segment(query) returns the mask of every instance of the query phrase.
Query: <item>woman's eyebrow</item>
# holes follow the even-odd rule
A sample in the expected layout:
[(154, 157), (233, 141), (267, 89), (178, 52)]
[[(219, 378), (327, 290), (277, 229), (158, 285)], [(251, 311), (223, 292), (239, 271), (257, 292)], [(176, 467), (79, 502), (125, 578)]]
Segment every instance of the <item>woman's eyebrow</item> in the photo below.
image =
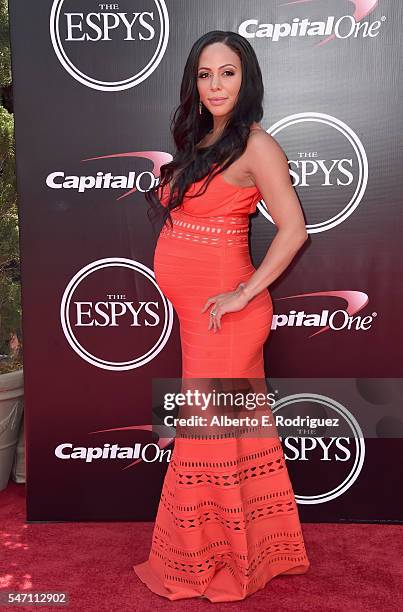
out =
[[(232, 64), (228, 63), (229, 64), (225, 64), (219, 67), (219, 69), (220, 69), (226, 66), (234, 66), (232, 67), (236, 68), (238, 67)], [(200, 69), (198, 70), (203, 69), (209, 69), (208, 67), (202, 66), (198, 68)]]

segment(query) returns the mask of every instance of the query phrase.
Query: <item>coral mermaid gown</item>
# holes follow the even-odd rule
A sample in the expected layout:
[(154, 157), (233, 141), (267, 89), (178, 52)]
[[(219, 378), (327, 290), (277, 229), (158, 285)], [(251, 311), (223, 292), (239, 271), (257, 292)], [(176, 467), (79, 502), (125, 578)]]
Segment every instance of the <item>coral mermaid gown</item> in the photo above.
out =
[[(172, 600), (203, 596), (214, 602), (241, 600), (262, 588), (277, 574), (304, 574), (310, 566), (305, 547), (298, 511), (281, 444), (278, 436), (197, 439), (177, 436), (163, 484), (148, 560), (133, 566), (135, 572), (151, 591)], [(249, 218), (262, 196), (256, 186), (242, 187), (228, 182), (222, 174), (214, 176), (203, 195), (192, 199), (185, 196), (182, 206), (171, 211), (173, 226), (164, 225), (158, 239), (154, 257), (154, 271), (159, 287), (171, 302), (179, 318), (182, 353), (182, 379), (209, 378), (265, 380), (263, 346), (269, 335), (273, 313), (272, 299), (267, 289), (256, 295), (241, 311), (223, 314), (219, 331), (208, 330), (210, 308), (201, 313), (207, 298), (218, 293), (234, 290), (241, 281), (247, 281), (255, 270), (250, 258), (248, 240)], [(198, 189), (203, 181), (192, 184), (188, 194)], [(161, 201), (165, 206), (168, 198), (162, 193)]]

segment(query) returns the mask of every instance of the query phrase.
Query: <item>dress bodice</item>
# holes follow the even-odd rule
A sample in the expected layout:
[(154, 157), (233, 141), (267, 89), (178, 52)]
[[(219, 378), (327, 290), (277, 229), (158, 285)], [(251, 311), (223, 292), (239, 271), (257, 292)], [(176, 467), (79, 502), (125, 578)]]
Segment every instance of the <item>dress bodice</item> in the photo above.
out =
[[(258, 204), (262, 197), (260, 191), (256, 186), (249, 186), (245, 187), (229, 183), (222, 174), (217, 174), (213, 178), (203, 194), (195, 197), (190, 197), (205, 188), (202, 185), (204, 178), (199, 181), (194, 182), (186, 192), (182, 204), (182, 210), (190, 215), (204, 217), (219, 217), (229, 215), (248, 215), (255, 212)], [(169, 185), (164, 185), (161, 197), (161, 202), (165, 207), (168, 202)]]

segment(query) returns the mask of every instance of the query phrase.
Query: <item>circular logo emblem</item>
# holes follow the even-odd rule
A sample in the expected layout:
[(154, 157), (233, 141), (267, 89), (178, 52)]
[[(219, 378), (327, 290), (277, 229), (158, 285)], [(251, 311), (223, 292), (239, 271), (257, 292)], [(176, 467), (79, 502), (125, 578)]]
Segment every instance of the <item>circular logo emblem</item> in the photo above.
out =
[(68, 342), (74, 351), (87, 362), (101, 368), (111, 370), (128, 370), (140, 367), (152, 360), (165, 346), (172, 330), (173, 320), (173, 307), (161, 291), (155, 279), (153, 271), (141, 263), (126, 258), (112, 257), (95, 261), (82, 268), (69, 282), (63, 294), (60, 309), (60, 318), (63, 331)]
[(54, 0), (50, 16), (50, 36), (55, 53), (61, 64), (72, 77), (85, 86), (102, 91), (121, 91), (135, 86), (147, 79), (157, 67), (162, 59), (166, 50), (169, 36), (169, 22), (168, 13), (164, 0), (143, 0), (139, 2), (120, 0), (118, 4), (101, 4), (90, 0), (83, 3), (76, 0)]
[[(368, 180), (368, 162), (364, 146), (355, 132), (341, 120), (326, 114), (314, 112), (303, 112), (288, 116), (280, 120), (267, 130), (289, 154), (290, 173), (294, 187), (301, 200), (308, 221), (306, 228), (308, 233), (318, 233), (332, 229), (347, 219), (359, 205), (364, 195)], [(274, 222), (269, 212), (270, 206), (261, 201), (258, 205), (259, 210), (269, 221)]]

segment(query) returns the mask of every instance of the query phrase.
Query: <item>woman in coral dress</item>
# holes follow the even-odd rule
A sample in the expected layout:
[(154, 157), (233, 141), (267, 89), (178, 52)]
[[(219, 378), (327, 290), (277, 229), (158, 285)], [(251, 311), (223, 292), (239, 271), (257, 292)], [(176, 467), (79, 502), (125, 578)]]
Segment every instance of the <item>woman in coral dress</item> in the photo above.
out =
[[(219, 384), (245, 388), (245, 380), (255, 392), (265, 388), (263, 346), (269, 335), (273, 313), (272, 299), (267, 288), (286, 268), (307, 237), (303, 215), (291, 184), (286, 158), (276, 141), (261, 128), (263, 87), (258, 62), (249, 42), (234, 32), (213, 31), (203, 36), (194, 44), (186, 64), (181, 90), (181, 98), (174, 129), (177, 153), (172, 162), (162, 167), (158, 200), (173, 223), (165, 222), (159, 235), (154, 258), (154, 270), (158, 285), (174, 306), (180, 322), (183, 389)], [(213, 602), (242, 600), (263, 587), (278, 574), (304, 574), (309, 567), (297, 506), (277, 431), (269, 435), (253, 435), (251, 428), (243, 435), (220, 434), (218, 427), (214, 434), (177, 433), (171, 458), (163, 485), (148, 560), (134, 566), (135, 572), (151, 591), (172, 600), (202, 596)], [(256, 269), (250, 260), (248, 239), (249, 219), (261, 198), (265, 200), (278, 231), (260, 267)]]

